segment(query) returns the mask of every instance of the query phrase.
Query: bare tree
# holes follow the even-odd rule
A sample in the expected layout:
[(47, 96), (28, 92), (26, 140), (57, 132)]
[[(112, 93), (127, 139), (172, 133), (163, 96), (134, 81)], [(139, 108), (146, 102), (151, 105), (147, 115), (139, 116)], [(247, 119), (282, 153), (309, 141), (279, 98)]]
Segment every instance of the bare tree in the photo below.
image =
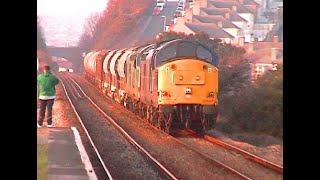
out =
[(84, 25), (84, 31), (80, 38), (79, 45), (83, 50), (87, 51), (92, 49), (95, 43), (97, 38), (95, 33), (94, 32), (97, 26), (97, 24), (100, 18), (101, 18), (101, 14), (99, 13), (92, 13), (87, 19)]
[(37, 17), (37, 49), (46, 49), (46, 44), (43, 31), (42, 27), (40, 25), (40, 19), (41, 18)]
[(90, 35), (92, 38), (94, 34), (93, 33), (95, 29), (96, 25), (98, 21), (101, 17), (101, 14), (99, 13), (92, 13), (87, 20), (84, 25), (84, 29), (86, 34)]

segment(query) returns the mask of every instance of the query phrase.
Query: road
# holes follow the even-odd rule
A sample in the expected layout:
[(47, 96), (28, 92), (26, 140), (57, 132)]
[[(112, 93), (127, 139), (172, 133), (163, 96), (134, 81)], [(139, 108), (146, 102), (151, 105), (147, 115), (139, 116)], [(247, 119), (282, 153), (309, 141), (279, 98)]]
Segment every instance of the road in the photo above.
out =
[[(167, 3), (163, 10), (158, 16), (153, 16), (151, 13), (150, 15), (147, 19), (147, 20), (142, 23), (141, 28), (138, 34), (135, 38), (134, 43), (135, 43), (138, 41), (146, 41), (152, 39), (154, 39), (158, 33), (163, 32), (164, 28), (164, 25), (163, 20), (166, 19), (166, 25), (168, 25), (173, 17), (175, 10), (177, 6), (177, 2), (167, 2)], [(167, 18), (162, 18), (162, 16), (164, 16)]]

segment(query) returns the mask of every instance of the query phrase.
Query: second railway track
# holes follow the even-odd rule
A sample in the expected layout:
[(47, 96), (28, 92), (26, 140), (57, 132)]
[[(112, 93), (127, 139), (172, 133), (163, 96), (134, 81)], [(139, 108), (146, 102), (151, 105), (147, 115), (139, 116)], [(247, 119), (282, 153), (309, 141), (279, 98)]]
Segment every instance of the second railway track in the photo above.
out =
[[(177, 130), (174, 136), (180, 141), (186, 145), (192, 148), (208, 157), (213, 159), (235, 171), (245, 175), (253, 179), (283, 179), (282, 171), (278, 170), (273, 167), (265, 166), (266, 162), (271, 163), (259, 157), (244, 151), (240, 149), (223, 142), (208, 135), (201, 135), (197, 134), (193, 131), (189, 130)], [(282, 169), (282, 167), (275, 165), (276, 166)]]

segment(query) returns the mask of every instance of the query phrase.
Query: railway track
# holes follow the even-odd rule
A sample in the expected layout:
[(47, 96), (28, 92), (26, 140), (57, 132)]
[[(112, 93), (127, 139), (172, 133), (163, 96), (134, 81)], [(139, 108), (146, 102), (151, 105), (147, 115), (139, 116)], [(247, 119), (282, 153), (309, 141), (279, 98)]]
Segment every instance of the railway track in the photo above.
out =
[[(161, 151), (161, 148), (155, 146), (154, 142), (149, 146), (147, 142), (143, 142), (146, 140), (145, 136), (142, 140), (132, 131), (129, 133), (125, 126), (122, 131), (126, 131), (128, 135), (132, 134), (131, 138), (125, 138), (131, 143), (133, 142), (129, 139), (138, 139), (138, 142), (146, 147), (145, 150), (150, 152), (158, 162), (169, 169), (177, 175), (173, 177), (169, 175), (165, 176), (172, 179), (189, 179), (193, 177), (193, 173), (185, 172), (191, 170), (193, 166), (197, 166), (197, 164), (206, 164), (204, 170), (198, 170), (197, 175), (201, 174), (204, 177), (198, 179), (206, 179), (214, 177), (217, 177), (225, 179), (256, 179), (242, 173), (223, 163), (216, 160), (209, 156), (204, 153), (199, 152), (198, 150), (187, 145), (183, 145), (179, 142), (172, 146), (173, 148), (167, 147), (166, 150), (171, 149), (167, 152)], [(156, 135), (157, 141), (162, 138), (158, 136), (161, 134), (166, 134), (162, 136), (169, 136), (164, 138), (166, 142), (168, 141), (170, 145), (169, 137), (172, 137), (172, 141), (178, 142), (177, 140), (171, 136), (154, 127), (149, 125), (146, 121), (143, 121), (153, 131), (157, 131), (158, 135)], [(85, 90), (90, 93), (97, 94), (98, 89), (91, 85), (91, 89), (90, 87)], [(72, 97), (78, 98), (80, 100), (86, 100), (86, 95), (81, 96), (74, 92), (73, 95), (70, 93)], [(139, 117), (126, 109), (122, 108), (123, 110), (132, 115), (134, 115), (134, 121), (141, 121)], [(75, 75), (72, 75), (77, 81), (83, 83), (84, 78), (80, 76), (80, 78)], [(125, 125), (120, 122), (120, 126), (118, 120), (122, 118), (118, 116), (113, 118), (114, 123), (117, 119), (119, 127)], [(109, 111), (103, 108), (99, 110), (99, 113), (105, 114), (104, 112)], [(80, 85), (75, 85), (75, 88), (70, 84), (70, 89), (79, 88), (80, 90)], [(132, 117), (125, 117), (125, 121), (132, 120)], [(217, 176), (212, 176), (205, 173), (213, 174), (216, 173), (220, 175)], [(112, 102), (112, 100), (108, 101), (108, 97), (104, 103), (104, 104)], [(69, 82), (74, 81), (70, 77), (67, 79)], [(102, 101), (100, 97), (94, 100), (97, 101)], [(115, 105), (110, 106), (115, 107), (118, 109), (119, 104)], [(207, 168), (211, 171), (218, 171), (216, 172), (207, 172)], [(119, 107), (120, 114), (127, 114), (122, 112)], [(102, 106), (102, 104), (98, 102), (99, 105), (95, 106)], [(136, 130), (137, 124), (133, 125)], [(106, 119), (109, 115), (104, 115)], [(192, 158), (186, 161), (183, 160), (190, 158)], [(102, 96), (102, 93), (100, 91), (100, 95), (98, 96)], [(97, 104), (92, 101), (91, 104)], [(198, 162), (194, 163), (196, 158)], [(162, 142), (158, 142), (159, 144), (163, 144)], [(143, 130), (147, 129), (145, 126)], [(141, 129), (136, 131), (143, 131)], [(146, 138), (149, 139), (150, 135)], [(151, 146), (154, 149), (150, 149)], [(200, 169), (199, 168), (193, 168), (194, 169)], [(225, 173), (221, 173), (222, 170)], [(182, 153), (185, 151), (187, 153)], [(190, 167), (188, 170), (188, 165)], [(221, 176), (220, 174), (225, 174)], [(81, 94), (85, 94), (84, 92)], [(166, 153), (168, 153), (167, 157)], [(165, 158), (162, 156), (166, 156)], [(178, 162), (182, 160), (182, 162)]]
[[(279, 177), (279, 175), (283, 176), (283, 167), (281, 167), (281, 166), (264, 159), (253, 154), (231, 145), (218, 139), (211, 136), (212, 135), (204, 134), (199, 134), (192, 130), (188, 129), (189, 130), (176, 130), (176, 134), (172, 136), (174, 136), (179, 140), (180, 140), (187, 145), (192, 144), (190, 140), (188, 141), (183, 140), (183, 139), (191, 137), (195, 139), (196, 143), (198, 141), (204, 140), (213, 144), (221, 147), (224, 149), (226, 149), (231, 152), (234, 152), (241, 155), (242, 157), (251, 161), (278, 174), (280, 174), (276, 177)], [(198, 142), (199, 145), (194, 145), (198, 147), (203, 143)], [(232, 155), (233, 154), (229, 155), (232, 156)]]
[[(127, 142), (131, 144), (133, 148), (144, 156), (148, 161), (146, 162), (152, 162), (153, 166), (162, 174), (158, 179), (177, 179), (167, 168), (160, 163), (149, 153), (139, 144), (124, 130), (109, 116), (100, 109), (98, 105), (91, 100), (81, 88), (74, 80), (64, 73), (59, 73), (58, 77), (62, 83), (64, 89), (67, 97), (73, 109), (81, 124), (84, 131), (85, 131), (86, 135), (90, 142), (90, 143), (94, 150), (104, 170), (107, 175), (108, 179), (114, 179), (112, 172), (108, 167), (111, 164), (107, 162), (103, 157), (103, 155), (99, 150), (96, 145), (93, 138), (91, 137), (90, 133), (85, 124), (79, 114), (80, 114), (75, 101), (86, 100), (92, 104), (96, 111), (97, 111), (104, 117), (108, 124), (113, 126), (122, 137), (127, 140)], [(122, 167), (117, 167), (120, 168)]]
[(257, 163), (276, 172), (280, 174), (283, 174), (283, 167), (267, 160), (257, 156), (251, 153), (245, 151), (241, 149), (224, 142), (207, 134), (205, 134), (204, 133), (203, 138), (211, 142), (229, 150), (236, 152), (240, 154), (244, 157)]

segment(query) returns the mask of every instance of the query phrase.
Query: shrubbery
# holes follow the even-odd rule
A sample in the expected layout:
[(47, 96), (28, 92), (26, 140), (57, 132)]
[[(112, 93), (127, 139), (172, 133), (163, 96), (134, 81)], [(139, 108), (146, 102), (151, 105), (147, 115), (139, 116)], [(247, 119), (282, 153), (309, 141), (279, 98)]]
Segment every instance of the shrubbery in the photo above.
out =
[[(247, 84), (246, 86), (237, 89), (235, 84), (232, 87), (237, 90), (229, 96), (222, 93), (222, 94), (219, 98), (221, 102), (220, 103), (221, 115), (228, 120), (221, 126), (224, 130), (229, 132), (234, 131), (239, 131), (252, 132), (264, 134), (268, 134), (274, 136), (282, 137), (283, 109), (283, 72), (281, 67), (276, 71), (272, 71), (268, 72), (254, 83)], [(225, 82), (231, 74), (238, 74), (234, 71), (227, 73), (220, 73), (220, 86), (224, 86)], [(230, 88), (226, 91), (230, 92)], [(224, 90), (221, 88), (220, 92)]]

